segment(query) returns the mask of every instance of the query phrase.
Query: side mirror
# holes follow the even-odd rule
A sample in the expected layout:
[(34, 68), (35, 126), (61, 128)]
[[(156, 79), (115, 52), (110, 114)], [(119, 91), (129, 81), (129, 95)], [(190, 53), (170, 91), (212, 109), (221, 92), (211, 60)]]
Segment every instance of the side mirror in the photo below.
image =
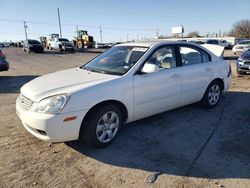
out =
[(153, 64), (149, 63), (145, 63), (141, 71), (141, 73), (148, 74), (146, 73), (150, 73), (157, 72), (159, 69), (158, 65)]

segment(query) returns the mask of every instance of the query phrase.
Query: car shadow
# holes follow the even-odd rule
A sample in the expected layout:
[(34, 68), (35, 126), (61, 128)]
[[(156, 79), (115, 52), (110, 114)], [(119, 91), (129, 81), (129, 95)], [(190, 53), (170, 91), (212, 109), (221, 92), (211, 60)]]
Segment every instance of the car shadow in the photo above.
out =
[(23, 75), (21, 76), (0, 76), (0, 94), (5, 93), (18, 93), (20, 92), (20, 88), (26, 83), (35, 78), (39, 76), (40, 75)]
[(242, 101), (250, 101), (250, 93), (236, 92), (229, 92), (224, 95), (222, 100), (216, 108), (212, 109), (206, 109), (195, 104), (167, 112), (137, 121), (123, 126), (116, 140), (108, 147), (101, 149), (96, 149), (85, 145), (76, 141), (65, 143), (70, 147), (82, 154), (104, 163), (116, 166), (162, 173), (167, 174), (192, 177), (197, 177), (214, 179), (221, 178), (250, 178), (250, 152), (249, 148), (250, 138), (250, 105)]
[(61, 51), (63, 52), (53, 50), (49, 51), (51, 50), (46, 50), (42, 53), (45, 54), (53, 54), (51, 55), (55, 54), (53, 55), (59, 55), (72, 54), (75, 52), (73, 51)]
[(238, 58), (238, 56), (226, 56), (222, 58), (225, 60), (237, 60)]

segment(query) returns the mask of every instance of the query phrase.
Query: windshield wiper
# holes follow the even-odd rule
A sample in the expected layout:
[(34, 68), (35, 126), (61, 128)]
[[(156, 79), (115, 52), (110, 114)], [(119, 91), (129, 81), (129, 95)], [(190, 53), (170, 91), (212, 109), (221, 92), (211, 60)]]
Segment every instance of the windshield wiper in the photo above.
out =
[(94, 68), (87, 67), (83, 66), (80, 67), (80, 68), (88, 71), (100, 73), (105, 74), (117, 75), (121, 76), (123, 74), (116, 72), (109, 71), (105, 70), (102, 70)]
[(86, 68), (85, 66), (84, 66), (80, 67), (80, 68), (88, 71), (101, 73), (105, 74), (107, 72), (99, 69), (93, 68), (88, 68), (90, 67)]

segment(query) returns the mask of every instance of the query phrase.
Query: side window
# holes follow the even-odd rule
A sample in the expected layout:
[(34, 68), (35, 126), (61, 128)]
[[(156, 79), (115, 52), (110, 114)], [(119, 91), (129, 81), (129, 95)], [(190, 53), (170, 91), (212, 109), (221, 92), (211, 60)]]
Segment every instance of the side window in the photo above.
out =
[(210, 62), (211, 60), (210, 55), (205, 52), (201, 50), (201, 51), (198, 50), (194, 48), (190, 47), (180, 47), (180, 52), (182, 63), (182, 65), (186, 66), (187, 65), (197, 64), (201, 63)]
[(168, 46), (160, 48), (153, 53), (149, 58), (147, 61), (147, 63), (149, 63), (153, 64), (158, 65), (159, 69), (167, 69), (176, 67), (176, 59), (174, 51), (174, 48), (170, 46)]
[(203, 51), (201, 51), (202, 53), (202, 59), (204, 63), (206, 62), (210, 62), (211, 60), (210, 55)]
[(187, 65), (198, 64), (203, 62), (202, 60), (202, 56), (201, 52), (193, 48), (189, 47), (180, 47), (180, 52), (182, 61), (182, 65)]

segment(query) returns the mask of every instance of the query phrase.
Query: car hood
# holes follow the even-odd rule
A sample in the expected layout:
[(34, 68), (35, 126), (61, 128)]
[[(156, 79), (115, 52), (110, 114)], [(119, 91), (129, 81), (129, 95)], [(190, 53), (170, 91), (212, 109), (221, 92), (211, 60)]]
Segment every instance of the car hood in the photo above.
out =
[(83, 89), (91, 86), (97, 84), (120, 77), (118, 76), (111, 75), (105, 74), (92, 72), (78, 68), (72, 68), (74, 69), (70, 69), (57, 72), (45, 75), (37, 78), (31, 81), (24, 85), (21, 89), (21, 93), (32, 100), (37, 102), (46, 97), (63, 93), (67, 93), (69, 94)]

